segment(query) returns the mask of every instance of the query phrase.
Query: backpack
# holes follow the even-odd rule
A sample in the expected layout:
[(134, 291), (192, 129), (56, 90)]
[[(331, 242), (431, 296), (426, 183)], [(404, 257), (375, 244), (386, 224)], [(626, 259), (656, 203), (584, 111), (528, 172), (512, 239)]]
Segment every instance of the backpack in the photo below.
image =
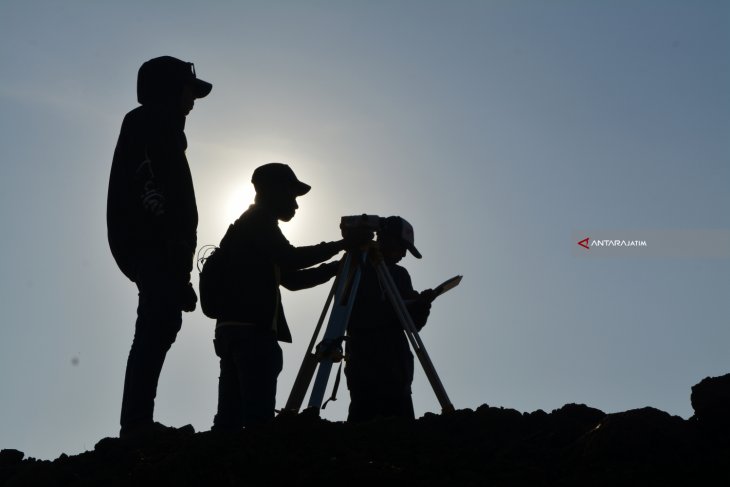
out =
[(214, 319), (220, 318), (223, 305), (224, 292), (227, 286), (227, 273), (228, 267), (225, 253), (220, 247), (216, 247), (212, 245), (206, 245), (198, 251), (197, 265), (199, 273), (199, 295), (201, 308), (205, 316)]

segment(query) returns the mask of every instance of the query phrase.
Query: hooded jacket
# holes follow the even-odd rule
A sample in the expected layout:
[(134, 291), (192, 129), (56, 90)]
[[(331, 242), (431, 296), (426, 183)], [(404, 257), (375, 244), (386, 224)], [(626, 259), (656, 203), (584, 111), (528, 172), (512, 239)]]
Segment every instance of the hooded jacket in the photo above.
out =
[(184, 133), (185, 117), (177, 112), (175, 90), (166, 92), (166, 99), (162, 97), (130, 111), (124, 118), (114, 154), (109, 182), (107, 206), (107, 223), (109, 246), (119, 267), (130, 280), (136, 281), (138, 266), (143, 262), (154, 262), (183, 284), (189, 282), (197, 240), (196, 236), (198, 216), (193, 183), (186, 155), (187, 141)]

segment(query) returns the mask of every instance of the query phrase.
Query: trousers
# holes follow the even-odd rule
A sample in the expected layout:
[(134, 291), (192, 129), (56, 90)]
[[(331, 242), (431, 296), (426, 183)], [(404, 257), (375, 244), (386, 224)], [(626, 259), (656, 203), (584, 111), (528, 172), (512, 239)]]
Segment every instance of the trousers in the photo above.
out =
[(122, 430), (135, 428), (153, 423), (154, 402), (159, 378), (166, 355), (174, 342), (182, 324), (182, 314), (179, 288), (180, 284), (154, 262), (140, 266), (136, 276), (139, 298), (134, 336), (127, 362), (124, 385), (120, 422)]
[(354, 333), (348, 338), (347, 347), (348, 360), (344, 369), (351, 400), (348, 413), (348, 422), (358, 422), (367, 421), (380, 417), (399, 417), (407, 419), (415, 419), (411, 389), (414, 372), (414, 359), (403, 331), (395, 328), (375, 328)]
[(220, 370), (217, 413), (214, 418), (212, 430), (220, 431), (232, 431), (268, 422), (274, 419), (275, 409), (277, 380), (283, 365), (282, 351), (274, 332), (252, 326), (225, 326), (216, 330), (214, 345), (216, 353), (220, 360)]

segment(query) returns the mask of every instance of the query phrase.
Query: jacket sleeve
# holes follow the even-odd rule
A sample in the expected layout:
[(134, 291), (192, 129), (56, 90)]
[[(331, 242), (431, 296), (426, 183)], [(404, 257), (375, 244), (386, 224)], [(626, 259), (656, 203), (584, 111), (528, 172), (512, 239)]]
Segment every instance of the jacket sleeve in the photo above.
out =
[(164, 217), (166, 211), (167, 201), (164, 192), (163, 186), (155, 173), (153, 161), (149, 153), (149, 149), (145, 146), (144, 157), (141, 157), (138, 165), (135, 170), (135, 177), (136, 189), (138, 193), (143, 210), (150, 215), (154, 217), (160, 218)]
[(289, 271), (282, 269), (281, 281), (281, 285), (287, 289), (293, 291), (310, 288), (323, 283), (329, 280), (336, 275), (339, 265), (338, 261), (322, 264), (315, 268)]
[(150, 122), (141, 110), (135, 110), (127, 115), (124, 120), (116, 150), (115, 157), (120, 165), (124, 166), (124, 179), (127, 186), (128, 196), (133, 200), (137, 211), (141, 211), (148, 217), (159, 217), (165, 213), (164, 205), (165, 199), (159, 179), (156, 175), (156, 167), (161, 157), (159, 148), (150, 142)]
[(266, 249), (266, 251), (271, 257), (282, 269), (286, 269), (290, 271), (307, 268), (325, 261), (329, 259), (344, 249), (344, 241), (323, 242), (319, 244), (308, 246), (295, 247), (286, 239), (277, 225), (272, 225), (268, 229), (257, 236), (259, 246)]
[(412, 282), (409, 274), (405, 268), (398, 266), (393, 270), (397, 269), (398, 277), (396, 281), (398, 289), (413, 321), (419, 331), (425, 326), (430, 312), (431, 304), (421, 297), (419, 293), (413, 289)]

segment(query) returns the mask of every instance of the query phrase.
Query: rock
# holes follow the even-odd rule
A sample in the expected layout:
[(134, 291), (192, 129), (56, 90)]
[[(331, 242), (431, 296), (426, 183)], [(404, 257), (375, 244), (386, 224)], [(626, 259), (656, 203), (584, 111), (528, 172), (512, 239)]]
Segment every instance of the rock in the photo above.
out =
[(583, 449), (583, 456), (587, 461), (604, 462), (614, 462), (651, 463), (669, 465), (692, 454), (695, 441), (692, 428), (681, 418), (650, 407), (638, 409), (608, 415), (579, 441)]
[(461, 409), (445, 414), (428, 413), (416, 421), (391, 418), (356, 424), (326, 421), (315, 414), (282, 415), (269, 424), (233, 433), (174, 431), (128, 439), (106, 438), (99, 441), (93, 451), (73, 456), (61, 456), (53, 462), (24, 458), (24, 453), (9, 449), (0, 452), (0, 486), (43, 485), (217, 485), (259, 485), (280, 486), (346, 483), (348, 487), (380, 485), (458, 486), (497, 485), (515, 486), (712, 485), (730, 485), (730, 470), (726, 467), (730, 446), (705, 433), (697, 424), (725, 417), (718, 408), (717, 390), (703, 386), (693, 390), (693, 405), (698, 401), (696, 421), (688, 421), (650, 407), (612, 414), (580, 404), (568, 404), (549, 413), (539, 410), (529, 413), (484, 404), (475, 409)]
[(595, 426), (599, 422), (606, 416), (606, 413), (598, 409), (587, 406), (583, 404), (578, 404), (572, 403), (564, 405), (564, 406), (551, 412), (551, 416), (557, 420), (573, 422), (578, 422)]
[(704, 379), (699, 383), (692, 387), (691, 398), (691, 403), (695, 412), (694, 419), (706, 429), (720, 430), (726, 432), (730, 431), (730, 374), (718, 377), (708, 377)]
[(14, 465), (20, 463), (23, 459), (25, 455), (24, 453), (18, 450), (12, 449), (4, 449), (0, 451), (0, 467), (5, 467)]
[(6, 485), (6, 481), (14, 476), (22, 465), (22, 461), (25, 455), (23, 452), (13, 449), (4, 449), (0, 451), (0, 485), (4, 486)]
[(596, 426), (605, 418), (606, 413), (598, 409), (581, 404), (567, 404), (559, 409), (553, 410), (549, 416), (554, 428), (558, 430), (569, 430), (578, 432), (582, 435)]

